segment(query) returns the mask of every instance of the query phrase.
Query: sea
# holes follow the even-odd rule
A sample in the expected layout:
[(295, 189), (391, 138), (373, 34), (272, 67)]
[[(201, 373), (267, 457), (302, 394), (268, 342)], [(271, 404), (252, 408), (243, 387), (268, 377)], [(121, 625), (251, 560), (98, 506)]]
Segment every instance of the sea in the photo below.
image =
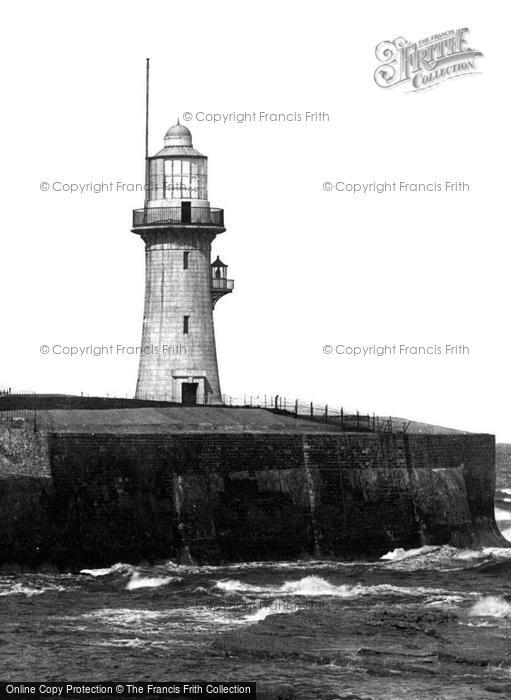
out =
[[(511, 547), (460, 550), (447, 545), (390, 551), (376, 561), (339, 562), (327, 560), (258, 562), (218, 566), (180, 565), (170, 560), (154, 566), (123, 563), (74, 573), (4, 571), (0, 577), (0, 680), (11, 682), (111, 681), (134, 682), (256, 682), (259, 700), (278, 700), (460, 699), (511, 698)], [(511, 458), (499, 463), (495, 510), (501, 532), (511, 541)]]

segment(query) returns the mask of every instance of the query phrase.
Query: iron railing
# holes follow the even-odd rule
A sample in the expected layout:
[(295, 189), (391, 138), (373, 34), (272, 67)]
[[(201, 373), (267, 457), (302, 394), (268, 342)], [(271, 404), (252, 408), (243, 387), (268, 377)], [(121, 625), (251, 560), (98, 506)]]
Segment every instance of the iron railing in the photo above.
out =
[(382, 417), (375, 414), (362, 413), (357, 410), (347, 410), (343, 408), (334, 408), (326, 404), (315, 404), (311, 402), (302, 402), (297, 399), (292, 400), (278, 395), (265, 395), (233, 397), (224, 394), (222, 398), (224, 406), (239, 407), (266, 408), (278, 413), (291, 415), (297, 418), (306, 418), (314, 421), (335, 424), (344, 431), (383, 433), (406, 433), (410, 425), (410, 421), (388, 417)]
[[(405, 434), (410, 426), (410, 421), (392, 417), (384, 417), (342, 408), (334, 408), (326, 404), (316, 404), (312, 402), (303, 402), (297, 399), (291, 399), (278, 395), (265, 394), (234, 397), (223, 394), (221, 406), (228, 407), (265, 408), (276, 413), (332, 424), (342, 431)], [(53, 422), (48, 409), (2, 409), (0, 405), (0, 423), (7, 421), (15, 421), (33, 422), (34, 431), (53, 430)], [(139, 396), (137, 401), (152, 402), (159, 406), (165, 404), (182, 406), (182, 398), (180, 394), (176, 396), (171, 391), (163, 395), (154, 396), (150, 394)], [(102, 399), (128, 399), (128, 395), (122, 397), (107, 393), (106, 397), (95, 397)], [(21, 396), (33, 393), (16, 391), (9, 394)], [(210, 402), (205, 394), (204, 405)], [(233, 282), (222, 278), (221, 282)], [(10, 391), (2, 390), (4, 395)], [(89, 395), (82, 392), (81, 397)]]
[(223, 227), (224, 225), (224, 213), (223, 209), (204, 207), (191, 207), (190, 211), (179, 207), (148, 207), (144, 209), (138, 209), (133, 211), (133, 228), (150, 225), (167, 224), (186, 224), (191, 225), (200, 224)]

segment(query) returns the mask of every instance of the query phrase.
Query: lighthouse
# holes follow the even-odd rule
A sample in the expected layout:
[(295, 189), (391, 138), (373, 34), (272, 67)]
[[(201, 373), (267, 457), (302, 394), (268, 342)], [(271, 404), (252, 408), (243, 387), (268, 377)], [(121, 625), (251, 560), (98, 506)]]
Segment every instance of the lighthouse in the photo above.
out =
[(163, 150), (146, 159), (146, 195), (144, 208), (133, 211), (133, 232), (141, 237), (145, 244), (145, 297), (140, 360), (135, 398), (171, 401), (187, 405), (222, 404), (214, 331), (213, 308), (219, 299), (233, 290), (233, 280), (227, 278), (227, 266), (218, 258), (211, 265), (211, 245), (216, 236), (225, 231), (223, 209), (211, 208), (208, 198), (208, 158), (193, 147), (191, 132), (178, 122), (165, 133)]

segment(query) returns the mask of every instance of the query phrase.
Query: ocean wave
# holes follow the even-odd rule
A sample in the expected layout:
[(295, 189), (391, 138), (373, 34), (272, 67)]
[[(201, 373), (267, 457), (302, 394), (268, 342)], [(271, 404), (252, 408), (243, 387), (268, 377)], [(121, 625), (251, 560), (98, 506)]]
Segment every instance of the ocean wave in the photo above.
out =
[(116, 573), (127, 573), (132, 572), (134, 568), (132, 565), (123, 563), (117, 563), (107, 568), (89, 569), (84, 569), (80, 570), (80, 574), (83, 574), (95, 577), (100, 577), (105, 576)]
[(450, 594), (443, 596), (435, 596), (430, 600), (425, 601), (425, 605), (428, 607), (446, 607), (450, 608), (455, 607), (462, 603), (465, 599), (463, 595), (458, 595)]
[(129, 591), (143, 588), (156, 588), (162, 586), (168, 585), (169, 583), (182, 581), (182, 577), (167, 576), (169, 577), (147, 577), (142, 575), (135, 571), (126, 585), (124, 589)]
[(488, 561), (511, 560), (511, 548), (499, 547), (486, 547), (476, 550), (462, 549), (448, 545), (428, 546), (407, 550), (400, 548), (386, 554), (379, 560), (384, 564), (385, 568), (409, 571), (420, 570), (431, 570), (446, 571), (467, 568), (475, 568)]
[(507, 618), (511, 618), (511, 604), (501, 597), (493, 596), (487, 596), (476, 602), (469, 611), (469, 616), (474, 617), (484, 617)]
[(230, 592), (234, 591), (262, 596), (295, 596), (318, 597), (355, 598), (363, 596), (379, 595), (442, 596), (452, 593), (444, 589), (421, 587), (405, 587), (388, 584), (371, 585), (367, 586), (360, 584), (352, 586), (345, 584), (335, 585), (318, 576), (308, 576), (298, 580), (285, 582), (279, 586), (268, 585), (260, 586), (231, 579), (220, 580), (215, 586), (223, 591)]
[(426, 545), (418, 548), (407, 550), (399, 548), (393, 550), (380, 557), (380, 560), (391, 561), (401, 561), (408, 558), (431, 553), (439, 550), (441, 546)]
[(182, 635), (193, 635), (201, 631), (221, 630), (232, 629), (250, 621), (245, 619), (246, 614), (250, 615), (251, 611), (244, 606), (241, 610), (235, 606), (229, 607), (214, 608), (193, 605), (188, 607), (159, 610), (119, 608), (103, 608), (76, 616), (64, 616), (57, 619), (65, 621), (90, 621), (94, 628), (99, 622), (113, 634), (122, 634), (128, 630), (134, 634), (143, 633), (146, 638), (151, 638), (175, 634)]
[(123, 625), (136, 625), (147, 621), (156, 620), (160, 618), (168, 616), (168, 611), (162, 611), (143, 609), (113, 608), (101, 608), (88, 613), (85, 613), (76, 617), (66, 616), (59, 619), (68, 620), (80, 619), (91, 620), (99, 620), (105, 623), (110, 624), (116, 623)]
[(291, 614), (297, 611), (300, 608), (293, 608), (279, 600), (275, 600), (271, 605), (259, 607), (255, 612), (245, 616), (241, 622), (261, 622), (269, 616), (279, 614)]
[(280, 588), (280, 592), (284, 595), (313, 597), (311, 596), (321, 596), (350, 597), (355, 587), (351, 587), (347, 585), (343, 584), (337, 586), (320, 577), (314, 576), (307, 576), (297, 581), (285, 582)]
[(143, 588), (155, 588), (175, 582), (179, 582), (183, 580), (180, 576), (163, 576), (145, 575), (143, 571), (132, 565), (123, 563), (117, 563), (108, 568), (88, 569), (82, 569), (79, 573), (97, 578), (109, 576), (116, 574), (131, 575), (125, 586), (125, 590), (131, 591)]
[(38, 587), (30, 586), (19, 583), (8, 583), (6, 584), (2, 582), (0, 585), (0, 595), (1, 597), (13, 595), (23, 595), (29, 597), (43, 594), (47, 592), (61, 592), (67, 589), (58, 585), (46, 585)]
[(365, 566), (368, 567), (372, 566), (375, 562), (358, 560), (350, 561), (338, 561), (334, 559), (319, 560), (313, 559), (301, 559), (293, 561), (278, 560), (262, 561), (250, 561), (219, 565), (181, 565), (169, 560), (164, 566), (165, 569), (169, 569), (172, 573), (176, 572), (180, 574), (216, 574), (240, 572), (257, 570), (268, 571), (296, 571), (312, 569), (317, 570), (324, 570), (340, 568), (357, 567)]

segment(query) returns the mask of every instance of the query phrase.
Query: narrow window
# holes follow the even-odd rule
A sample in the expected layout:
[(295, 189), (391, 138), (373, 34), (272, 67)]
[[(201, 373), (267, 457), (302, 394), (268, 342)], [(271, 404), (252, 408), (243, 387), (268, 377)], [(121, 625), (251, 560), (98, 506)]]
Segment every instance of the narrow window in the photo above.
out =
[(188, 269), (189, 263), (189, 252), (184, 252), (183, 255), (183, 269), (186, 270)]
[(189, 330), (189, 316), (184, 316), (183, 319), (183, 334), (188, 334)]

